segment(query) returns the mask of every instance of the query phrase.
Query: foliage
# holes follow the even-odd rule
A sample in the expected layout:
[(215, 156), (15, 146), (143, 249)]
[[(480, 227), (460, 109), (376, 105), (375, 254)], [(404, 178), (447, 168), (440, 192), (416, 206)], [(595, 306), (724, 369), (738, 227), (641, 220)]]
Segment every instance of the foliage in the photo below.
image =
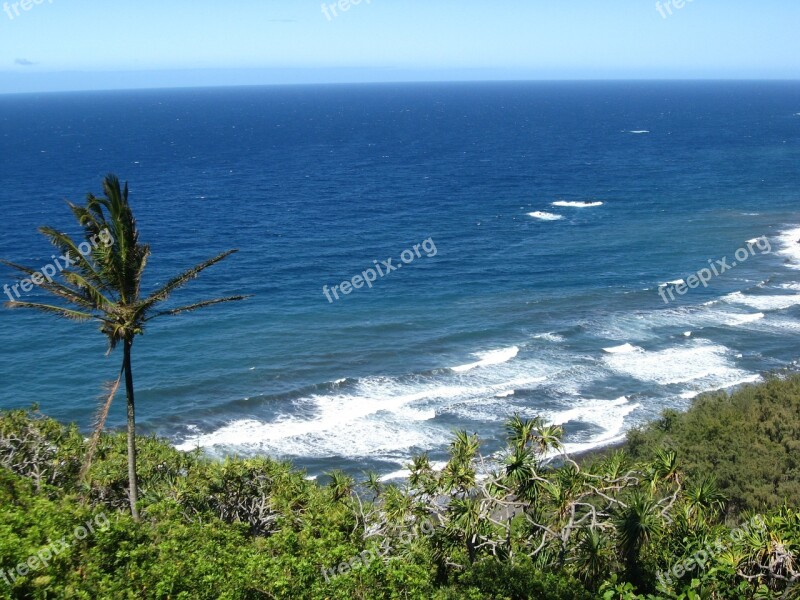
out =
[(728, 500), (728, 508), (736, 513), (748, 510), (762, 511), (779, 508), (786, 502), (796, 502), (800, 495), (800, 375), (784, 377), (770, 376), (764, 384), (745, 386), (731, 394), (719, 392), (699, 397), (688, 412), (667, 411), (660, 420), (629, 434), (628, 450), (634, 459), (652, 460), (659, 448), (670, 447), (681, 457), (683, 468), (688, 474), (698, 477), (714, 473), (720, 491)]

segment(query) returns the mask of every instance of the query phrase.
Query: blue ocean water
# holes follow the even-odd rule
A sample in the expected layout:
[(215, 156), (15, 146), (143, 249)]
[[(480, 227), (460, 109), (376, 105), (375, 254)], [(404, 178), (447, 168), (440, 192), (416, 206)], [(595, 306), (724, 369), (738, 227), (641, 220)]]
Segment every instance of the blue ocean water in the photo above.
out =
[[(684, 408), (697, 393), (757, 379), (763, 372), (795, 367), (800, 318), (800, 82), (611, 82), (313, 86), (0, 96), (0, 203), (0, 257), (38, 267), (51, 262), (52, 249), (35, 229), (44, 223), (75, 232), (64, 200), (80, 201), (110, 171), (128, 181), (142, 236), (154, 249), (144, 284), (150, 290), (173, 274), (230, 247), (241, 251), (176, 294), (175, 303), (242, 293), (255, 294), (251, 300), (153, 323), (133, 349), (140, 429), (166, 437), (182, 448), (202, 447), (212, 454), (266, 454), (290, 459), (313, 475), (334, 468), (397, 474), (412, 454), (426, 450), (439, 461), (455, 428), (480, 432), (486, 453), (497, 449), (504, 419), (514, 412), (564, 424), (572, 451), (607, 444), (667, 407)], [(105, 356), (105, 341), (96, 328), (22, 311), (1, 310), (0, 315), (0, 404), (5, 408), (39, 403), (44, 413), (90, 428), (103, 382), (115, 378), (121, 355)], [(322, 292), (344, 282), (427, 241), (412, 262), (331, 303)], [(658, 287), (727, 260), (742, 248), (748, 258), (666, 304)], [(109, 421), (114, 428), (124, 424), (124, 401), (120, 396)], [(14, 284), (13, 273), (2, 270), (0, 284)]]

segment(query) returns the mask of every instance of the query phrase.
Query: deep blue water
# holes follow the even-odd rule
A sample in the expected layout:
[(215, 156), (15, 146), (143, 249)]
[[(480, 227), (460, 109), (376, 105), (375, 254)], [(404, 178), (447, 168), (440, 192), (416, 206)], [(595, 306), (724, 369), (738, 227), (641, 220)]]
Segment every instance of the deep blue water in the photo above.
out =
[[(800, 83), (661, 83), (527, 83), (322, 86), (0, 96), (0, 256), (38, 268), (51, 261), (52, 250), (35, 229), (44, 223), (75, 232), (64, 200), (80, 201), (110, 171), (127, 181), (143, 238), (153, 249), (144, 287), (151, 289), (177, 271), (231, 247), (241, 251), (176, 294), (175, 303), (248, 292), (252, 300), (153, 323), (133, 349), (141, 430), (166, 436), (185, 449), (199, 444), (215, 454), (266, 454), (290, 458), (313, 474), (336, 467), (397, 472), (413, 453), (426, 450), (439, 460), (454, 428), (479, 432), (492, 452), (505, 418), (515, 411), (564, 423), (573, 450), (607, 443), (667, 407), (685, 408), (694, 394), (754, 379), (764, 372), (795, 366), (800, 320)], [(28, 312), (1, 310), (0, 315), (0, 402), (3, 408), (39, 404), (45, 413), (89, 428), (103, 381), (115, 378), (121, 355), (104, 356), (105, 341), (94, 325), (68, 323)], [(658, 285), (684, 278), (762, 237), (744, 262), (665, 305)], [(429, 239), (411, 263), (331, 304), (322, 291), (352, 277)], [(109, 425), (122, 425), (124, 401), (120, 395)], [(553, 206), (553, 202), (603, 202), (593, 207)], [(14, 284), (13, 273), (2, 269), (0, 284)]]

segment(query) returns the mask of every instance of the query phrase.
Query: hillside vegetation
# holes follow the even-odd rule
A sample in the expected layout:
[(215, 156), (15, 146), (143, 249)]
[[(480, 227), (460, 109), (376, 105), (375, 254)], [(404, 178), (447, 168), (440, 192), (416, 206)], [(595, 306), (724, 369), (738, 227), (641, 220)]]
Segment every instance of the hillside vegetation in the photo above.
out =
[(699, 476), (710, 473), (715, 476), (721, 492), (727, 497), (730, 511), (776, 509), (786, 504), (800, 505), (800, 378), (795, 376), (784, 379), (772, 377), (763, 384), (743, 387), (734, 394), (720, 392), (699, 397), (688, 412), (666, 411), (660, 420), (642, 429), (631, 432), (628, 437), (627, 451), (633, 459), (650, 460), (663, 448), (673, 449), (679, 455), (683, 469), (690, 475)]

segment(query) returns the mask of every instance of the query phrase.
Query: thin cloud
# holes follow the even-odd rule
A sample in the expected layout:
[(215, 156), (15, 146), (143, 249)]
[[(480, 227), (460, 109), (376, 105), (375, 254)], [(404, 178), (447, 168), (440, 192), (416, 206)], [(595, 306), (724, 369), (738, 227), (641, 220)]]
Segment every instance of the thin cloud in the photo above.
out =
[(33, 66), (38, 64), (34, 62), (24, 58), (19, 58), (15, 60), (15, 64), (21, 66)]

